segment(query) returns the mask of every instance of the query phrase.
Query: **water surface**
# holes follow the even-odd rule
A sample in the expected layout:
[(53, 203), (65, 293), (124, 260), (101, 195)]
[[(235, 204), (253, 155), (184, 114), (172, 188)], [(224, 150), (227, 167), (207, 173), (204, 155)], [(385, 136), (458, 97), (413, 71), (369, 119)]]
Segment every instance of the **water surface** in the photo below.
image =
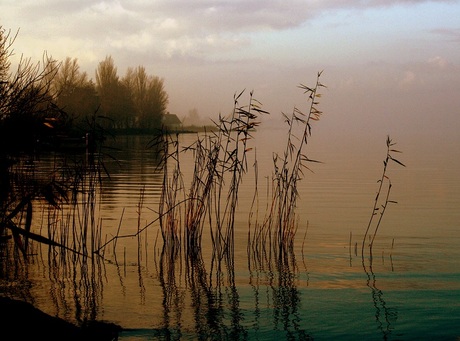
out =
[[(113, 321), (126, 329), (120, 336), (121, 340), (181, 339), (230, 339), (357, 340), (457, 340), (460, 336), (460, 257), (460, 186), (458, 179), (460, 160), (456, 138), (431, 144), (424, 139), (395, 139), (402, 154), (397, 156), (407, 167), (391, 164), (388, 174), (393, 184), (391, 196), (397, 203), (388, 208), (378, 232), (370, 262), (368, 252), (361, 258), (361, 243), (372, 209), (385, 155), (385, 137), (362, 140), (320, 135), (307, 148), (308, 157), (324, 162), (311, 165), (299, 187), (298, 226), (293, 259), (286, 263), (277, 261), (270, 253), (248, 249), (247, 230), (256, 223), (256, 217), (249, 215), (255, 187), (254, 158), (258, 163), (259, 213), (261, 220), (265, 209), (266, 187), (273, 173), (273, 153), (281, 153), (285, 145), (283, 129), (261, 130), (254, 133), (253, 145), (256, 156), (251, 159), (240, 190), (235, 230), (234, 257), (232, 262), (213, 259), (209, 233), (204, 229), (202, 251), (198, 258), (188, 259), (182, 253), (177, 259), (161, 253), (161, 237), (156, 219), (163, 175), (158, 169), (158, 156), (147, 147), (150, 136), (123, 136), (107, 143), (114, 148), (105, 150), (115, 159), (104, 159), (111, 178), (105, 178), (99, 200), (96, 224), (102, 227), (104, 241), (118, 234), (130, 235), (147, 226), (139, 235), (121, 239), (106, 248), (103, 259), (79, 260), (78, 266), (50, 266), (46, 246), (38, 247), (37, 254), (18, 278), (18, 287), (27, 288), (27, 296), (35, 305), (48, 313), (74, 321), (91, 318)], [(187, 180), (193, 169), (192, 154), (181, 156), (180, 166)], [(179, 135), (180, 145), (187, 146), (197, 138), (194, 134)], [(46, 165), (45, 157), (36, 166)]]

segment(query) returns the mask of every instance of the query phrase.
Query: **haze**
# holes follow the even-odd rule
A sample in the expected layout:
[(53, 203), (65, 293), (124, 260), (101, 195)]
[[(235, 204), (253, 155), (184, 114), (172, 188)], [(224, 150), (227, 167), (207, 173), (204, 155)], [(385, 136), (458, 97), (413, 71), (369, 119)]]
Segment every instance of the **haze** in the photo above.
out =
[(325, 0), (242, 1), (236, 0), (214, 1), (167, 0), (162, 1), (24, 0), (1, 0), (0, 22), (3, 27), (19, 34), (13, 47), (18, 59), (21, 54), (40, 62), (44, 52), (56, 59), (77, 58), (81, 69), (92, 78), (99, 62), (109, 55), (113, 57), (121, 78), (129, 67), (144, 66), (148, 73), (163, 78), (169, 98), (168, 111), (182, 117), (192, 110), (201, 117), (215, 117), (220, 113), (227, 113), (233, 107), (233, 94), (244, 89), (252, 90), (272, 119), (280, 118), (281, 112), (290, 113), (295, 105), (302, 109), (305, 100), (297, 86), (301, 83), (313, 85), (318, 71), (323, 71), (322, 81), (326, 86), (320, 107), (325, 111), (321, 129), (327, 136), (342, 133), (376, 134), (380, 137), (389, 134), (397, 137), (410, 133), (439, 138), (458, 137), (460, 98), (460, 1), (387, 0), (349, 1)]

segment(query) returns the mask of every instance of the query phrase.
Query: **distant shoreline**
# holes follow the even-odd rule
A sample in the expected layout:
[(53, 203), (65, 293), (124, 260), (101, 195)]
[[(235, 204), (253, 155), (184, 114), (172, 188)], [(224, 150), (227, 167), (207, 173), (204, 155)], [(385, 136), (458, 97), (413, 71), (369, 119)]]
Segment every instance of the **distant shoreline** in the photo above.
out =
[(161, 130), (157, 129), (141, 128), (134, 128), (112, 129), (107, 129), (107, 133), (117, 136), (120, 135), (157, 135), (159, 132), (173, 134), (181, 134), (203, 132), (209, 132), (219, 130), (214, 126), (185, 126), (180, 128), (174, 129), (165, 129)]

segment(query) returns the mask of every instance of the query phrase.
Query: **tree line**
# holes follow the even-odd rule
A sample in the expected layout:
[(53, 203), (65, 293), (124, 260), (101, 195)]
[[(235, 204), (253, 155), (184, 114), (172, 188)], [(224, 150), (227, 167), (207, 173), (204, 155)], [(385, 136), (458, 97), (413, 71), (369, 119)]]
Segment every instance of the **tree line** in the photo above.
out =
[(165, 90), (163, 79), (148, 74), (143, 66), (129, 67), (124, 76), (120, 77), (112, 57), (108, 56), (98, 64), (95, 73), (95, 81), (86, 72), (81, 72), (77, 59), (68, 57), (63, 61), (58, 61), (43, 53), (43, 61), (35, 62), (21, 56), (15, 69), (12, 68), (11, 59), (14, 54), (13, 45), (17, 35), (0, 26), (0, 142), (2, 146), (27, 144), (31, 145), (41, 138), (54, 134), (87, 129), (88, 124), (97, 117), (100, 125), (107, 129), (141, 129), (148, 130), (160, 128), (168, 103), (168, 95)]
[(110, 128), (123, 129), (132, 128), (153, 129), (161, 127), (162, 118), (166, 111), (168, 100), (168, 95), (164, 88), (164, 80), (156, 76), (148, 75), (144, 66), (139, 66), (135, 68), (129, 67), (124, 77), (119, 78), (114, 61), (111, 56), (107, 56), (104, 60), (99, 63), (95, 73), (95, 82), (88, 77), (87, 73), (81, 72), (77, 60), (67, 57), (59, 66), (53, 81), (54, 91), (57, 95), (57, 105), (65, 111), (73, 119), (77, 121), (90, 116), (97, 110), (98, 114), (106, 118), (105, 125)]

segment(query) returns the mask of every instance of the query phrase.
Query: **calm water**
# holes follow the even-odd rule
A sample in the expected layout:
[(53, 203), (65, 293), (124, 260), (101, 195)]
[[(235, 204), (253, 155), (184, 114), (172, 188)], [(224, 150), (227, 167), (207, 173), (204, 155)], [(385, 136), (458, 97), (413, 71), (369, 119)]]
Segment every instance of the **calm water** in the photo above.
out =
[[(384, 217), (374, 245), (372, 262), (361, 257), (361, 243), (371, 212), (386, 150), (385, 138), (345, 138), (318, 135), (313, 137), (307, 151), (308, 157), (325, 162), (312, 164), (299, 188), (300, 197), (297, 209), (299, 220), (293, 263), (280, 265), (268, 254), (246, 249), (250, 207), (254, 192), (254, 172), (251, 166), (241, 186), (235, 237), (234, 263), (212, 260), (208, 232), (204, 229), (202, 257), (186, 261), (183, 253), (175, 261), (162, 254), (158, 223), (154, 222), (139, 235), (120, 239), (105, 249), (104, 259), (76, 260), (78, 266), (50, 266), (46, 247), (37, 247), (37, 254), (18, 276), (15, 285), (22, 290), (24, 297), (46, 312), (72, 321), (95, 317), (117, 323), (126, 329), (120, 336), (121, 340), (181, 339), (322, 340), (460, 340), (460, 181), (460, 156), (458, 139), (431, 141), (423, 137), (394, 137), (402, 154), (397, 156), (407, 167), (391, 164), (389, 174), (393, 184), (391, 198), (399, 203), (389, 207)], [(159, 160), (146, 146), (149, 137), (121, 137), (110, 143), (115, 149), (107, 151), (119, 161), (105, 160), (111, 178), (104, 181), (95, 223), (102, 228), (102, 239), (108, 240), (116, 234), (131, 235), (156, 219), (163, 175), (155, 170)], [(264, 208), (265, 184), (273, 169), (272, 152), (281, 152), (285, 144), (283, 130), (256, 131), (254, 145), (258, 160), (261, 216)], [(184, 155), (180, 164), (186, 180), (192, 169), (191, 157)], [(179, 137), (182, 146), (194, 142), (195, 135), (184, 135)]]

